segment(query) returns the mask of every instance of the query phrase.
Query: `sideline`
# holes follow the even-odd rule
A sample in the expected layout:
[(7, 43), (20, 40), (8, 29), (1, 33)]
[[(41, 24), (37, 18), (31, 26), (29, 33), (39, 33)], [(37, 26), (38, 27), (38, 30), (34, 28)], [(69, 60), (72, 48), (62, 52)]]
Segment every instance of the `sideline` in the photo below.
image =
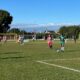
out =
[(51, 64), (46, 62), (40, 61), (35, 61), (39, 63), (48, 65), (60, 68), (72, 71), (80, 73), (80, 70), (75, 69), (67, 67), (54, 64)]

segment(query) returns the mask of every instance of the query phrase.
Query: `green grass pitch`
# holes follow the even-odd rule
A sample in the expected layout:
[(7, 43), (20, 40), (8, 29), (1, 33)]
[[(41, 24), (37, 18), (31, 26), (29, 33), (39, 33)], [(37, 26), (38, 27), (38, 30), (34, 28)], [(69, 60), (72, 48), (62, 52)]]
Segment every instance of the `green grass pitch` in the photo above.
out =
[[(47, 42), (45, 41), (33, 41), (35, 42), (30, 41), (28, 42), (23, 45), (21, 45), (15, 42), (8, 42), (4, 44), (5, 43), (0, 43), (0, 80), (80, 80), (80, 72), (75, 71), (60, 67), (48, 65), (49, 64), (53, 64), (60, 66), (66, 67), (72, 69), (74, 69), (80, 71), (80, 43), (78, 40), (76, 44), (72, 41), (68, 41), (65, 45), (65, 51), (63, 52), (57, 53), (56, 50), (57, 49), (61, 46), (60, 45), (58, 41), (54, 41), (53, 49), (49, 49), (47, 45)], [(47, 63), (49, 63), (47, 64), (45, 64), (37, 62), (37, 61), (41, 61)]]

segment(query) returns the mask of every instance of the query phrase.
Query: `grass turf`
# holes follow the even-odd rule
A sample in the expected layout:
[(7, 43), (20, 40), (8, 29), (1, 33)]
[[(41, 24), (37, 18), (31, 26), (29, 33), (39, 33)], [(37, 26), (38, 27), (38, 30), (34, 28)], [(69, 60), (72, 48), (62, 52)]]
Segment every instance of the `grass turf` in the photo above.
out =
[[(37, 41), (33, 42), (31, 41), (27, 43), (26, 43), (23, 45), (17, 44), (19, 43), (12, 42), (8, 42), (4, 44), (2, 43), (0, 43), (0, 80), (80, 80), (80, 73), (74, 72), (75, 71), (70, 71), (68, 70), (55, 67), (43, 64), (38, 63), (35, 61), (42, 60), (47, 60), (46, 62), (54, 64), (54, 63), (60, 65), (69, 67), (74, 68), (80, 70), (80, 60), (77, 60), (77, 58), (80, 58), (80, 45), (79, 40), (76, 44), (72, 41), (68, 41), (66, 45), (65, 46), (65, 51), (63, 52), (57, 53), (56, 50), (60, 46), (58, 41), (57, 43), (56, 40), (53, 46), (53, 49), (49, 49), (47, 45), (46, 41)], [(59, 60), (55, 61), (55, 59), (73, 59), (71, 58), (76, 58), (76, 60), (61, 60), (63, 61)], [(50, 60), (52, 61), (47, 61)]]

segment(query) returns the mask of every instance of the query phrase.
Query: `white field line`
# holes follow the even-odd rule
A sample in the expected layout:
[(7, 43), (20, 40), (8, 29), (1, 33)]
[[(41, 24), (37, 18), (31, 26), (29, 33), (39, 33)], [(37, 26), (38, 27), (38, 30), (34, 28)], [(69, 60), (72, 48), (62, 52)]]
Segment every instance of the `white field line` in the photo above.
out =
[(51, 64), (46, 62), (40, 61), (35, 61), (42, 64), (46, 64), (47, 65), (56, 67), (68, 70), (80, 73), (80, 70), (75, 69), (67, 67), (54, 64)]
[(57, 61), (60, 60), (58, 61), (62, 60), (60, 61), (64, 60), (62, 61), (68, 60), (66, 61), (71, 60), (80, 60), (80, 58), (72, 58), (70, 59), (55, 59), (43, 60), (39, 60), (42, 61)]

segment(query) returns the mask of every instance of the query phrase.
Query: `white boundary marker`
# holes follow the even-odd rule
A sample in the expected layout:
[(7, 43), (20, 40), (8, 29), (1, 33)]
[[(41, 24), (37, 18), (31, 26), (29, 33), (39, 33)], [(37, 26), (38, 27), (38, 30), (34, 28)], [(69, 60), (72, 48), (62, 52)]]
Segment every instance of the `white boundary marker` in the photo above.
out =
[(80, 70), (75, 69), (67, 67), (54, 64), (51, 64), (46, 62), (40, 61), (36, 61), (36, 62), (48, 65), (60, 68), (72, 71), (80, 73)]

